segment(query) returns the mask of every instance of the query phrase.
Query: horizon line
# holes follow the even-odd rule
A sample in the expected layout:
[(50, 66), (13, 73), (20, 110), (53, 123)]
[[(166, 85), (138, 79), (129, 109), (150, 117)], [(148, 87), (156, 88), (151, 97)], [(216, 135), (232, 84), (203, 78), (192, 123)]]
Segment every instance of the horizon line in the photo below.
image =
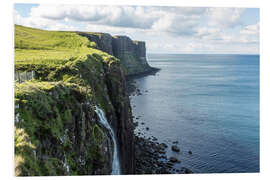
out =
[(260, 55), (260, 53), (191, 53), (193, 52), (185, 53), (180, 53), (182, 52), (176, 53), (165, 53), (155, 52), (151, 52), (149, 53), (145, 53), (148, 54), (161, 54), (176, 55)]

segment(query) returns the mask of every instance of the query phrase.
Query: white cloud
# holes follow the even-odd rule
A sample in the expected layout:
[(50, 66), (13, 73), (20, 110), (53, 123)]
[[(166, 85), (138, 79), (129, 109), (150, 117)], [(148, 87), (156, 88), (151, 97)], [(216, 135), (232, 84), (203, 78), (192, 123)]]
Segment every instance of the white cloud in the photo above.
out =
[(260, 24), (259, 22), (253, 25), (249, 25), (247, 26), (242, 30), (240, 32), (241, 34), (250, 35), (255, 35), (259, 36), (260, 28)]
[(149, 8), (140, 7), (122, 6), (100, 6), (78, 5), (74, 6), (70, 5), (40, 5), (40, 6), (32, 8), (31, 13), (31, 17), (39, 17), (47, 19), (56, 20), (62, 20), (66, 18), (71, 20), (78, 21), (90, 22), (96, 24), (115, 26), (122, 27), (128, 27), (141, 28), (145, 29), (150, 28), (153, 23), (158, 17), (155, 11), (151, 12)]
[(45, 19), (49, 21), (62, 20), (66, 22), (72, 20), (74, 21), (87, 23), (95, 25), (108, 26), (126, 28), (131, 28), (147, 30), (158, 31), (162, 31), (176, 35), (189, 35), (194, 33), (194, 28), (199, 24), (201, 16), (206, 12), (206, 8), (188, 8), (166, 7), (155, 7), (127, 6), (100, 6), (78, 5), (74, 6), (70, 5), (48, 5), (46, 4), (31, 8), (30, 18), (35, 19)]
[(152, 29), (156, 31), (162, 31), (170, 33), (174, 35), (178, 35), (182, 36), (191, 35), (195, 33), (195, 30), (197, 26), (200, 22), (200, 17), (196, 16), (189, 16), (181, 14), (167, 13), (165, 13), (160, 19), (153, 24)]
[(209, 40), (218, 40), (220, 39), (221, 31), (219, 28), (215, 28), (203, 27), (199, 27), (197, 30), (197, 31), (195, 35), (196, 37)]
[(160, 50), (164, 50), (172, 52), (193, 52), (226, 51), (245, 50), (253, 52), (258, 52), (259, 46), (259, 22), (252, 25), (243, 26), (241, 16), (246, 9), (240, 8), (194, 8), (135, 6), (108, 6), (72, 5), (41, 5), (32, 8), (28, 17), (22, 17), (15, 9), (14, 14), (15, 23), (32, 27), (50, 30), (71, 30), (95, 32), (105, 32), (114, 35), (127, 35), (134, 39), (145, 41), (149, 52), (160, 52)]
[(119, 34), (126, 35), (131, 35), (133, 33), (147, 33), (147, 30), (135, 28), (122, 27), (118, 27), (105, 25), (99, 25), (88, 23), (84, 30), (82, 31), (95, 32), (105, 32), (114, 35), (121, 35)]
[(62, 23), (60, 23), (54, 20), (43, 18), (38, 16), (22, 17), (15, 9), (14, 11), (14, 23), (19, 25), (23, 25), (25, 26), (37, 28), (49, 30), (73, 30), (76, 29), (72, 26), (69, 26)]
[(207, 13), (209, 25), (217, 26), (222, 27), (233, 27), (241, 24), (241, 17), (242, 13), (246, 10), (243, 8), (208, 8), (207, 11)]

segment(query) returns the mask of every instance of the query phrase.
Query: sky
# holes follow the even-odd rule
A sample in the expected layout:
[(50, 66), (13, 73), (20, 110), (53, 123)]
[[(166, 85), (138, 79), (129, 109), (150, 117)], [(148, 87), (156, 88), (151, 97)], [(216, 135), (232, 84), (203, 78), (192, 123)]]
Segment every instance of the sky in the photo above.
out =
[(146, 42), (147, 53), (163, 53), (212, 54), (259, 54), (260, 28), (259, 8), (215, 8), (183, 7), (145, 6), (104, 6), (69, 4), (64, 5), (58, 4), (14, 4), (14, 23), (21, 25), (47, 30), (102, 32), (110, 33), (112, 35), (127, 35), (132, 39)]

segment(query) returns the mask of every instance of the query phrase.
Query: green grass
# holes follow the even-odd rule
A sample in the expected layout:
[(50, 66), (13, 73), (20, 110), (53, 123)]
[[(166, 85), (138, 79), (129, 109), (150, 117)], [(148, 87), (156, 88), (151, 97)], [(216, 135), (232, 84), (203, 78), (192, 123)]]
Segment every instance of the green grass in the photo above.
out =
[(28, 49), (45, 50), (66, 49), (89, 47), (93, 46), (94, 44), (89, 42), (86, 38), (80, 36), (73, 32), (55, 31), (48, 31), (16, 25), (15, 26), (15, 48), (22, 49)]
[(94, 42), (90, 42), (87, 38), (81, 36), (74, 32), (48, 31), (31, 28), (15, 25), (15, 65), (33, 64), (37, 65), (39, 64), (51, 66), (59, 65), (64, 64), (69, 61), (79, 59), (85, 59), (88, 54), (101, 53), (94, 49), (96, 45)]
[[(98, 60), (97, 59), (109, 64), (115, 61), (120, 61), (112, 56), (106, 53), (99, 50), (95, 49), (96, 45), (95, 43), (90, 41), (86, 38), (81, 36), (74, 32), (52, 31), (48, 31), (15, 25), (15, 69), (27, 69), (27, 65), (33, 69), (38, 69), (32, 67), (42, 67), (55, 68), (70, 62), (78, 60), (86, 60), (90, 54), (90, 56), (96, 56), (92, 59)], [(101, 58), (97, 58), (98, 55)]]

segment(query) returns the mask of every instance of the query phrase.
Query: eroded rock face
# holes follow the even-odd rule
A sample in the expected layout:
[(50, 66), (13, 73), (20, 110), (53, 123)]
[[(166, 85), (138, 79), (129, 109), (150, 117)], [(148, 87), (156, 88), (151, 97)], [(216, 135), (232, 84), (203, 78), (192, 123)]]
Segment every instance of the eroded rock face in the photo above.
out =
[(137, 41), (132, 41), (129, 37), (125, 36), (115, 36), (113, 39), (113, 53), (115, 57), (119, 58), (126, 69), (127, 75), (132, 75), (142, 73), (148, 71), (150, 68), (146, 60), (146, 55), (145, 57), (146, 51), (145, 46), (145, 42)]
[[(135, 170), (134, 143), (133, 127), (130, 104), (126, 89), (126, 84), (125, 75), (118, 61), (94, 61), (90, 55), (85, 61), (77, 61), (71, 66), (63, 66), (50, 73), (47, 77), (45, 72), (40, 77), (45, 77), (50, 81), (36, 82), (25, 82), (18, 85), (17, 89), (18, 93), (25, 89), (26, 93), (16, 94), (16, 111), (19, 115), (15, 115), (17, 128), (24, 127), (30, 138), (33, 138), (39, 141), (36, 152), (38, 155), (38, 159), (37, 163), (48, 161), (46, 165), (47, 170), (40, 172), (39, 170), (44, 168), (37, 164), (38, 169), (27, 169), (20, 175), (63, 175), (78, 174), (82, 175), (91, 174), (110, 174), (111, 170), (111, 154), (112, 156), (111, 140), (108, 134), (98, 123), (93, 107), (97, 105), (103, 109), (109, 122), (113, 128), (117, 138), (122, 174), (134, 174)], [(71, 85), (70, 83), (59, 85), (66, 76), (70, 77), (72, 81)], [(15, 154), (21, 154), (25, 157), (26, 152), (23, 150)], [(28, 157), (36, 163), (34, 156)], [(100, 141), (99, 134), (103, 134), (103, 138)], [(23, 94), (28, 94), (28, 91), (32, 93), (27, 97)], [(38, 91), (33, 94), (31, 89)], [(97, 54), (96, 59), (102, 59)], [(70, 153), (64, 156), (65, 151)], [(55, 128), (52, 124), (56, 124)], [(57, 165), (52, 163), (58, 163)]]
[[(134, 142), (133, 125), (131, 115), (131, 109), (129, 99), (127, 93), (125, 76), (138, 74), (146, 72), (151, 70), (151, 68), (147, 62), (146, 57), (146, 51), (145, 42), (139, 41), (132, 41), (129, 37), (125, 36), (111, 36), (110, 34), (102, 33), (90, 33), (78, 32), (79, 35), (86, 37), (91, 41), (96, 43), (97, 48), (110, 54), (120, 59), (123, 69), (116, 66), (112, 66), (110, 67), (104, 64), (104, 70), (106, 86), (108, 90), (106, 93), (109, 97), (108, 101), (112, 102), (112, 106), (106, 111), (107, 118), (111, 123), (115, 131), (117, 138), (119, 148), (119, 152), (122, 169), (122, 174), (133, 174), (135, 171), (135, 153)], [(112, 107), (114, 110), (112, 111)]]
[(107, 54), (113, 55), (112, 48), (112, 39), (113, 39), (111, 35), (106, 33), (88, 33), (78, 32), (79, 35), (86, 37), (91, 41), (96, 43), (97, 47), (97, 49), (99, 49), (103, 51), (109, 53)]
[[(106, 76), (106, 83), (108, 90), (109, 96), (114, 108), (114, 114), (108, 115), (111, 120), (114, 129), (117, 137), (118, 142), (120, 159), (122, 168), (122, 174), (134, 174), (135, 170), (135, 158), (134, 131), (133, 133), (134, 128), (132, 119), (131, 108), (129, 99), (126, 88), (126, 82), (124, 74), (122, 70), (116, 66), (112, 66), (109, 68), (105, 68)], [(118, 77), (119, 81), (115, 81)]]
[(151, 70), (151, 68), (147, 62), (146, 57), (146, 53), (145, 42), (141, 41), (134, 41), (129, 38), (130, 37), (124, 36), (111, 36), (110, 34), (102, 33), (88, 33), (78, 32), (79, 35), (86, 37), (91, 41), (96, 43), (97, 47), (97, 49), (99, 49), (108, 53), (120, 59), (122, 66), (123, 64), (124, 70), (126, 75), (133, 75), (143, 73)]
[[(64, 83), (54, 83), (44, 82), (37, 86), (35, 83), (19, 84), (15, 90), (25, 91), (21, 97), (20, 93), (16, 96), (17, 100), (16, 104), (15, 115), (17, 118), (15, 122), (15, 161), (21, 158), (24, 161), (15, 163), (16, 172), (15, 176), (69, 175), (73, 175), (110, 174), (111, 170), (111, 158), (112, 144), (110, 136), (102, 126), (98, 122), (98, 118), (93, 108), (94, 102), (89, 101), (86, 97), (84, 93), (79, 91), (76, 87), (68, 86)], [(25, 136), (28, 138), (21, 139)], [(50, 90), (47, 86), (51, 86)]]

